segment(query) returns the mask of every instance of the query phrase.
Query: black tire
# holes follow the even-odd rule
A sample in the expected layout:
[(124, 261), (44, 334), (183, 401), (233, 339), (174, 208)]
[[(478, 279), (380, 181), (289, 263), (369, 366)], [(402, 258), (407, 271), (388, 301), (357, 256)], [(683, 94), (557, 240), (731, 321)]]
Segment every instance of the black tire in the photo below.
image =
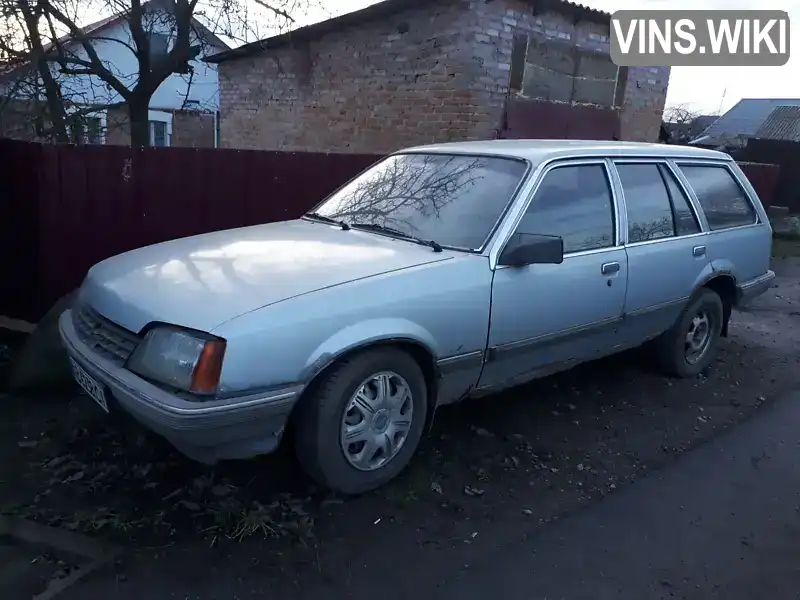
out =
[[(426, 381), (421, 368), (411, 356), (397, 348), (381, 348), (362, 352), (333, 365), (299, 407), (293, 439), (298, 460), (309, 475), (321, 486), (345, 495), (357, 495), (379, 488), (397, 476), (408, 464), (420, 442), (425, 425), (428, 402)], [(348, 462), (340, 441), (340, 428), (348, 402), (362, 382), (372, 375), (384, 371), (391, 371), (401, 376), (408, 384), (412, 397), (413, 411), (410, 427), (403, 444), (396, 455), (384, 465), (372, 471), (359, 470)]]
[[(657, 339), (655, 345), (656, 354), (662, 370), (668, 375), (680, 378), (693, 378), (706, 370), (715, 359), (719, 350), (719, 344), (724, 321), (724, 309), (722, 300), (716, 292), (708, 288), (704, 288), (697, 293), (681, 316), (671, 328)], [(710, 330), (708, 342), (702, 354), (695, 362), (691, 362), (687, 357), (686, 339), (695, 318), (702, 314), (708, 315), (710, 323)]]

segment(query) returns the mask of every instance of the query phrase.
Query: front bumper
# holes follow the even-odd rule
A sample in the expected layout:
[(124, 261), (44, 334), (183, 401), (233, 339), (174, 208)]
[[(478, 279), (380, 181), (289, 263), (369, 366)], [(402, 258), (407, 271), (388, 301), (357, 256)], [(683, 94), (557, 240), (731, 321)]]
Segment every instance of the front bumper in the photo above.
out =
[(169, 393), (91, 351), (77, 336), (72, 320), (72, 310), (67, 310), (59, 317), (59, 331), (68, 355), (106, 388), (115, 402), (109, 407), (112, 411), (119, 406), (149, 429), (164, 437), (184, 454), (197, 461), (212, 464), (220, 460), (247, 458), (271, 452), (277, 448), (291, 411), (300, 395), (303, 386), (296, 386), (268, 392), (205, 402), (190, 401)]
[(771, 287), (772, 283), (776, 276), (772, 270), (768, 270), (767, 272), (760, 276), (745, 282), (737, 286), (736, 301), (736, 306), (744, 306), (753, 299), (763, 294)]

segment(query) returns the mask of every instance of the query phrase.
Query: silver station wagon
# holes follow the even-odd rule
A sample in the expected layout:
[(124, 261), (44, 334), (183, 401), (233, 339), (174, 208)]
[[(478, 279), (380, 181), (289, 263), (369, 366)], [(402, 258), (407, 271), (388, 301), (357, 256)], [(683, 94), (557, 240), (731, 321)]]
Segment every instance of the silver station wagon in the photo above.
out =
[(712, 363), (734, 308), (770, 287), (771, 227), (756, 193), (730, 155), (675, 145), (563, 141), (495, 141), (443, 144), (404, 150), (385, 158), (342, 187), (300, 219), (207, 234), (145, 247), (106, 260), (90, 268), (73, 307), (62, 314), (59, 327), (79, 383), (105, 411), (125, 411), (198, 462), (245, 458), (273, 451), (284, 437), (290, 438), (305, 469), (321, 484), (344, 494), (362, 493), (388, 482), (408, 464), (438, 406), (490, 393), (647, 342), (668, 375), (693, 378)]

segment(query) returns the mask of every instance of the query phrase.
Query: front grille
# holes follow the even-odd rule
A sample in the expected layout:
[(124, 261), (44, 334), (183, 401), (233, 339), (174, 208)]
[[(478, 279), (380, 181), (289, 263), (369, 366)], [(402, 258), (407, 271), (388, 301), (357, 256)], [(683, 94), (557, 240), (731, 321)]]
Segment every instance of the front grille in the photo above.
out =
[(141, 339), (139, 336), (117, 325), (104, 317), (87, 305), (79, 305), (73, 312), (73, 322), (78, 338), (93, 351), (120, 366), (124, 364), (133, 352)]

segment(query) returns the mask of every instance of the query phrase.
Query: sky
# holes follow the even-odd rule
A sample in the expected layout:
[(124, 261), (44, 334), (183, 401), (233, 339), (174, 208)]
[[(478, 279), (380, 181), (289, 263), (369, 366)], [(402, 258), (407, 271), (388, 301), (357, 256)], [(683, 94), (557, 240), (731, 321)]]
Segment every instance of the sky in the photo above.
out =
[[(742, 98), (795, 98), (800, 96), (800, 55), (795, 54), (784, 67), (674, 67), (671, 72), (667, 101), (668, 106), (682, 106), (693, 112), (709, 114), (715, 114), (726, 111)], [(765, 8), (785, 10), (790, 14), (791, 47), (800, 48), (800, 0), (776, 0), (766, 3), (762, 0), (574, 0), (581, 4), (608, 12), (627, 9), (753, 9)], [(325, 19), (332, 14), (336, 15), (362, 8), (374, 2), (371, 0), (322, 0), (325, 8), (309, 12), (303, 24)]]

